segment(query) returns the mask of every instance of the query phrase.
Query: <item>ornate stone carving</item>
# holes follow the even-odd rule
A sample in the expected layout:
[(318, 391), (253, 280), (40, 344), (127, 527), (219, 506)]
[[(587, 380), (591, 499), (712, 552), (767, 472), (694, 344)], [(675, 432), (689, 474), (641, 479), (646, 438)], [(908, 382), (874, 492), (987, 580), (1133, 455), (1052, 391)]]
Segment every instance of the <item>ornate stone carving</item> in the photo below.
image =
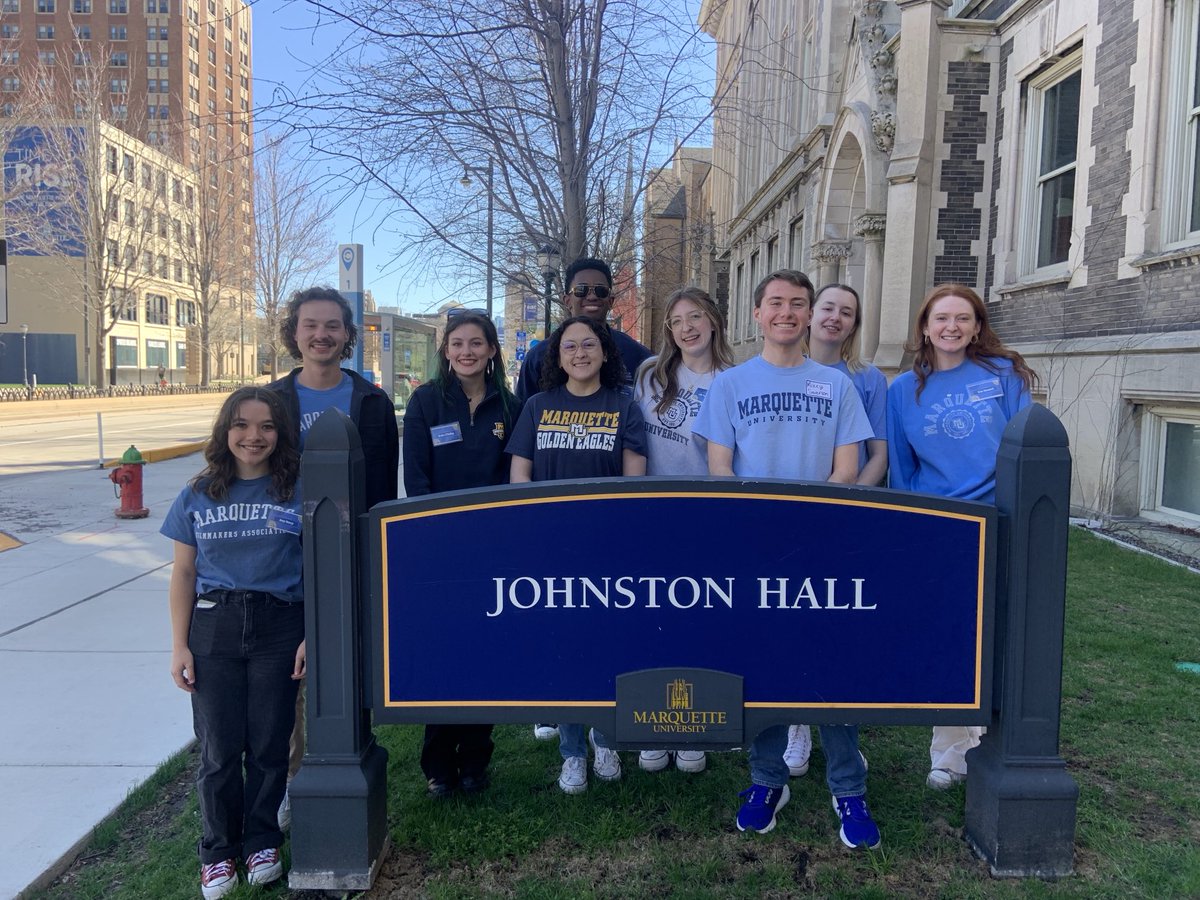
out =
[(865, 70), (875, 96), (874, 108), (871, 115), (872, 129), (875, 145), (881, 152), (890, 153), (893, 148), (896, 128), (895, 115), (898, 84), (894, 55), (885, 47), (895, 32), (896, 26), (885, 22), (886, 5), (878, 0), (863, 0), (856, 14), (856, 30)]
[(812, 258), (819, 263), (823, 264), (849, 258), (852, 251), (852, 244), (848, 241), (825, 240), (817, 242), (812, 245)]
[(881, 238), (886, 228), (886, 215), (878, 213), (864, 213), (856, 218), (853, 225), (853, 231), (856, 236), (875, 238)]

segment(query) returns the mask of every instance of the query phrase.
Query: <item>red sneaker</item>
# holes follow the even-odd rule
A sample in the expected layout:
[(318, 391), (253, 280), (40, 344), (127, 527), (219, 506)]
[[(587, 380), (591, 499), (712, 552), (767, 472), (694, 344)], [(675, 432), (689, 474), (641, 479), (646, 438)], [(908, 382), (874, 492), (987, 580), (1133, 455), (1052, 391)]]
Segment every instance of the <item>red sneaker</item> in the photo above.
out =
[(202, 864), (201, 881), (202, 896), (207, 900), (215, 900), (233, 891), (237, 886), (237, 874), (235, 860), (229, 859), (215, 863)]
[(278, 848), (269, 848), (252, 853), (246, 860), (247, 876), (249, 883), (258, 885), (271, 883), (282, 876), (282, 864)]

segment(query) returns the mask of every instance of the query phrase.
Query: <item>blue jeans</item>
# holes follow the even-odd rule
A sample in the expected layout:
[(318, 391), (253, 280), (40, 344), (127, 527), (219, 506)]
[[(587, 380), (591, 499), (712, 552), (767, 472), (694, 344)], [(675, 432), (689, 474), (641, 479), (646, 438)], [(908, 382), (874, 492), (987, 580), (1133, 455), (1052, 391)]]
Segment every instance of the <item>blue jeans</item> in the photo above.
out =
[[(826, 778), (831, 794), (835, 797), (856, 796), (866, 793), (866, 768), (859, 753), (857, 726), (819, 726), (820, 740), (826, 760)], [(787, 743), (788, 725), (776, 725), (763, 730), (755, 739), (750, 750), (751, 779), (754, 783), (769, 787), (780, 788), (787, 784), (789, 777), (788, 767), (783, 758)]]
[[(587, 726), (580, 724), (563, 724), (558, 725), (560, 741), (560, 754), (564, 760), (571, 757), (580, 757), (587, 758)], [(611, 749), (611, 745), (606, 736), (597, 729), (594, 733), (596, 745), (601, 748)]]
[(194, 728), (202, 751), (197, 787), (203, 830), (199, 851), (202, 864), (245, 857), (257, 851), (281, 846), (284, 840), (276, 819), (286, 786), (290, 735), (293, 727), (298, 682), (291, 679), (296, 651), (304, 636), (304, 611), (302, 603), (287, 603), (253, 592), (230, 591), (213, 607), (193, 606), (188, 643), (194, 658), (196, 692), (192, 694)]

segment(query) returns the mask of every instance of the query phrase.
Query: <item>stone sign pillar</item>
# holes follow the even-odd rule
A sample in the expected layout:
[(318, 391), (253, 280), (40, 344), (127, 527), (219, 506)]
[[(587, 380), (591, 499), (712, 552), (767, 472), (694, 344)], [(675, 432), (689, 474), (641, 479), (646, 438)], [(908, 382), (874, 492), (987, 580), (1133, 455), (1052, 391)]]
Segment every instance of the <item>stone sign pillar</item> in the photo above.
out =
[(1078, 788), (1059, 753), (1059, 737), (1071, 462), (1064, 427), (1050, 411), (1035, 403), (1018, 414), (1006, 427), (997, 461), (996, 505), (1001, 514), (999, 590), (997, 594), (995, 694), (992, 722), (980, 746), (967, 754), (966, 839), (997, 876), (1057, 877), (1072, 873)]

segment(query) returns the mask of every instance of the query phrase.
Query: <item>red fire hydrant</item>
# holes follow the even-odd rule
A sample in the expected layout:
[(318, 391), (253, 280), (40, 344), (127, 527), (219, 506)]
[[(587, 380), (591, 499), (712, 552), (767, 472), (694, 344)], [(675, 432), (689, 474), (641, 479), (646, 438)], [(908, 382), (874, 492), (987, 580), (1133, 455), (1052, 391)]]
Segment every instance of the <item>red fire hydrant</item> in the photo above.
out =
[(132, 444), (122, 457), (122, 464), (114, 469), (109, 476), (114, 485), (120, 485), (119, 499), (122, 505), (115, 510), (116, 517), (124, 519), (146, 518), (149, 514), (149, 510), (143, 506), (143, 467), (145, 462), (139, 451)]

